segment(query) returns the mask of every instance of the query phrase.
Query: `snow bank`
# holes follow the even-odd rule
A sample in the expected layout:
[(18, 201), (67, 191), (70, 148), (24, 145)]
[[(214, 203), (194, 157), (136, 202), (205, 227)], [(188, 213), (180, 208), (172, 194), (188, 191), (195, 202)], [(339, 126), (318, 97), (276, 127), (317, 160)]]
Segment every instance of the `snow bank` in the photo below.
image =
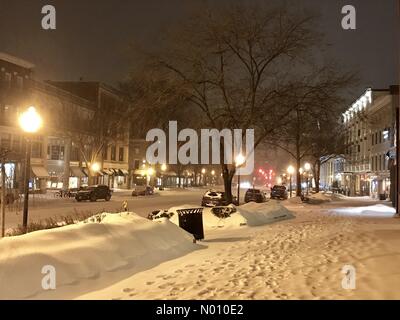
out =
[(274, 201), (270, 201), (270, 202), (258, 204), (256, 203), (250, 203), (243, 205), (238, 208), (240, 215), (244, 217), (247, 221), (247, 225), (252, 226), (258, 226), (262, 225), (276, 222), (282, 220), (291, 219), (295, 217), (293, 213), (282, 205), (280, 202)]
[[(57, 289), (54, 291), (56, 295), (59, 287), (76, 284), (85, 279), (98, 279), (103, 273), (108, 273), (122, 269), (134, 268), (146, 269), (166, 260), (172, 259), (194, 250), (196, 246), (191, 242), (193, 237), (167, 220), (151, 221), (132, 213), (123, 213), (119, 214), (106, 214), (101, 223), (81, 223), (50, 230), (40, 231), (17, 237), (0, 239), (0, 299), (16, 299), (32, 297), (39, 293), (43, 293), (41, 283), (44, 276), (41, 272), (45, 265), (55, 266)], [(100, 288), (102, 283), (96, 283)]]
[(389, 218), (394, 217), (395, 213), (396, 215), (396, 210), (393, 208), (385, 205), (379, 204), (375, 205), (362, 207), (355, 207), (339, 208), (329, 211), (332, 213), (345, 216), (374, 217), (387, 217)]
[[(212, 213), (211, 208), (204, 208), (203, 213), (203, 223), (204, 229), (229, 228), (237, 228), (245, 225), (250, 226), (259, 226), (272, 223), (282, 220), (294, 218), (293, 213), (284, 207), (280, 202), (270, 201), (270, 202), (258, 204), (254, 203), (249, 203), (235, 208), (238, 210), (231, 214), (230, 218), (220, 219)], [(193, 206), (187, 205), (177, 207), (172, 207), (167, 211), (174, 213), (169, 220), (179, 226), (179, 218), (176, 210), (193, 208)]]

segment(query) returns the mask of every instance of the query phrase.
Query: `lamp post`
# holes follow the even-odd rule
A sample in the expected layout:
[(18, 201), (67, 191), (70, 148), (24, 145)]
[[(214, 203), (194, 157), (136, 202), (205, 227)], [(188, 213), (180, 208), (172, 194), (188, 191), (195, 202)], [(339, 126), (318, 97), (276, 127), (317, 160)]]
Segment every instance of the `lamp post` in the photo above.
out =
[(24, 195), (23, 218), (23, 230), (25, 234), (27, 230), (28, 220), (29, 191), (29, 185), (31, 165), (30, 166), (31, 150), (31, 142), (30, 135), (37, 133), (42, 126), (42, 119), (40, 115), (36, 111), (35, 107), (31, 106), (24, 112), (20, 115), (19, 120), (19, 124), (21, 128), (26, 134), (26, 142), (25, 159), (24, 182)]
[(292, 175), (293, 175), (295, 171), (294, 167), (290, 165), (287, 169), (287, 171), (289, 175), (290, 186), (289, 189), (290, 195), (290, 199), (292, 196)]
[(147, 175), (148, 183), (151, 187), (151, 178), (154, 173), (154, 169), (150, 167), (147, 169)]
[(245, 163), (245, 159), (242, 154), (238, 154), (235, 159), (235, 164), (237, 169), (238, 179), (237, 197), (237, 204), (240, 205), (240, 167)]

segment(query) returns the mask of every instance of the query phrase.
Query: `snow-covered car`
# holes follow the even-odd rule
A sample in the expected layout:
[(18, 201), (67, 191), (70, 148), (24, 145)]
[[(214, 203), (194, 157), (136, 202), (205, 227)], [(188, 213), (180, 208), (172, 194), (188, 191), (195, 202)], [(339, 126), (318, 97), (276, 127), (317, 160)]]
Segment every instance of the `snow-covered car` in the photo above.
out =
[(154, 188), (150, 186), (142, 185), (144, 186), (135, 186), (135, 187), (132, 192), (132, 196), (142, 196), (153, 195), (154, 193)]
[[(226, 199), (225, 194), (225, 192), (220, 191), (208, 190), (203, 196), (201, 206), (205, 207), (226, 206), (230, 204)], [(234, 196), (233, 202), (235, 203), (236, 202), (236, 198)]]
[(267, 201), (267, 199), (264, 192), (258, 189), (249, 189), (246, 191), (245, 198), (245, 203), (254, 202), (258, 203), (262, 203)]

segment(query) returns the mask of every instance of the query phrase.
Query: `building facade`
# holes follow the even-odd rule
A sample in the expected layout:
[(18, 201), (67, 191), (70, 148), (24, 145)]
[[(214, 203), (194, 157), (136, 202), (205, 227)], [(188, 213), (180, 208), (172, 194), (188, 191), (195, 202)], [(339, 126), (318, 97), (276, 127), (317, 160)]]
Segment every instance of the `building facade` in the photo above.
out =
[[(49, 189), (59, 189), (76, 188), (89, 183), (104, 183), (113, 188), (129, 188), (128, 178), (129, 144), (129, 122), (126, 117), (120, 134), (106, 144), (97, 158), (101, 165), (101, 169), (94, 174), (89, 174), (88, 161), (84, 159), (84, 152), (91, 145), (79, 145), (75, 139), (83, 132), (82, 137), (87, 137), (87, 141), (96, 142), (96, 137), (91, 134), (92, 130), (91, 126), (93, 117), (99, 109), (117, 112), (119, 108), (127, 108), (122, 95), (117, 90), (100, 83), (90, 83), (76, 82), (64, 87), (63, 83), (38, 81), (33, 78), (34, 72), (34, 65), (26, 61), (0, 52), (0, 148), (12, 151), (6, 163), (7, 187), (14, 190), (22, 192), (24, 159), (26, 138), (18, 125), (18, 115), (29, 106), (33, 105), (42, 116), (44, 125), (39, 134), (31, 136), (31, 171), (30, 186), (32, 192), (45, 192)], [(92, 182), (88, 179), (94, 175)]]
[(374, 198), (386, 198), (390, 196), (393, 176), (392, 172), (392, 156), (395, 145), (395, 131), (396, 123), (395, 118), (398, 99), (398, 86), (393, 86), (388, 89), (382, 90), (369, 89), (356, 101), (352, 105), (343, 116), (346, 133), (346, 151), (344, 169), (342, 177), (347, 194), (354, 196), (370, 196)]

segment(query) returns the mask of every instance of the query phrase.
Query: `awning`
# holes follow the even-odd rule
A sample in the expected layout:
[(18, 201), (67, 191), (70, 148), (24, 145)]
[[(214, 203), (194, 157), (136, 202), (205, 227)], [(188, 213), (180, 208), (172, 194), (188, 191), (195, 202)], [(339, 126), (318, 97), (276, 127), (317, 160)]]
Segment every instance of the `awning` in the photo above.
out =
[(83, 173), (81, 168), (79, 167), (70, 167), (71, 175), (73, 177), (79, 177), (77, 178), (85, 177), (85, 174)]
[(114, 171), (113, 171), (110, 169), (103, 169), (103, 172), (108, 175), (114, 175)]
[(115, 171), (115, 175), (118, 176), (124, 176), (124, 173), (119, 169), (112, 169)]
[(124, 175), (129, 175), (129, 171), (125, 169), (120, 169), (120, 170), (123, 174)]
[(83, 168), (81, 169), (85, 176), (88, 177), (89, 175), (88, 169), (87, 168)]
[(32, 171), (36, 178), (50, 178), (50, 176), (46, 169), (44, 167), (40, 166), (32, 166)]

